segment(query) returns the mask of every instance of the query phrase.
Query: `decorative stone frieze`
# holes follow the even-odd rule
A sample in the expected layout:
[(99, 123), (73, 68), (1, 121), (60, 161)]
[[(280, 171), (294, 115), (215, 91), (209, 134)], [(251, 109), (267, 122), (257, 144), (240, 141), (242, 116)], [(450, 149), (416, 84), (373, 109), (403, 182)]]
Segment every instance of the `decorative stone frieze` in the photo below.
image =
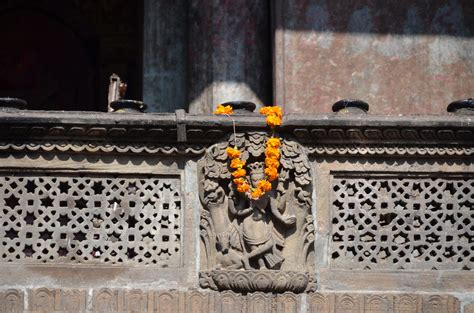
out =
[(139, 144), (135, 143), (125, 144), (117, 144), (94, 141), (93, 142), (79, 141), (70, 141), (65, 140), (61, 141), (51, 141), (5, 142), (7, 141), (0, 142), (0, 151), (13, 152), (21, 152), (30, 153), (39, 152), (46, 153), (50, 152), (55, 153), (82, 154), (86, 153), (101, 154), (139, 154), (159, 156), (174, 156), (178, 155), (185, 156), (199, 156), (204, 153), (206, 146), (199, 144), (180, 144), (176, 145), (152, 144)]
[(474, 155), (474, 146), (436, 146), (414, 145), (399, 145), (391, 144), (379, 145), (347, 144), (320, 144), (318, 145), (311, 145), (307, 146), (308, 154), (311, 156), (328, 156), (347, 157), (356, 156), (363, 157), (378, 156), (401, 157), (428, 157), (432, 158), (441, 157), (462, 157)]
[[(26, 290), (28, 296), (25, 303), (22, 291), (13, 289), (0, 291), (0, 312), (52, 312), (61, 313), (84, 312), (115, 312), (119, 313), (138, 312), (186, 313), (191, 312), (206, 313), (210, 312), (219, 313), (259, 313), (264, 312), (275, 313), (377, 313), (460, 313), (461, 303), (455, 296), (433, 294), (385, 293), (338, 293), (328, 292), (310, 293), (306, 296), (289, 292), (279, 294), (259, 292), (248, 293), (244, 295), (230, 291), (214, 292), (166, 290), (124, 289), (96, 288), (90, 291), (77, 289), (56, 289), (38, 288)], [(463, 312), (470, 313), (472, 305), (466, 304)], [(24, 310), (26, 304), (28, 310)]]
[(261, 291), (283, 292), (287, 290), (295, 292), (303, 292), (308, 286), (311, 277), (307, 272), (311, 267), (313, 251), (314, 231), (311, 209), (311, 191), (312, 181), (309, 164), (303, 147), (291, 140), (282, 139), (280, 162), (281, 166), (278, 179), (273, 185), (273, 189), (257, 200), (252, 199), (236, 190), (231, 178), (226, 150), (229, 144), (235, 145), (241, 152), (249, 170), (248, 179), (255, 188), (256, 182), (264, 176), (263, 160), (267, 135), (262, 132), (240, 133), (226, 141), (211, 146), (199, 163), (200, 198), (204, 208), (201, 215), (202, 260), (200, 282), (201, 286), (219, 290), (229, 289), (242, 292)]
[(309, 295), (308, 304), (308, 313), (376, 313), (374, 312), (383, 313), (457, 313), (460, 309), (460, 305), (459, 300), (452, 296), (430, 295), (404, 294), (400, 293), (394, 294), (373, 294), (341, 293), (336, 294), (332, 293), (314, 293)]

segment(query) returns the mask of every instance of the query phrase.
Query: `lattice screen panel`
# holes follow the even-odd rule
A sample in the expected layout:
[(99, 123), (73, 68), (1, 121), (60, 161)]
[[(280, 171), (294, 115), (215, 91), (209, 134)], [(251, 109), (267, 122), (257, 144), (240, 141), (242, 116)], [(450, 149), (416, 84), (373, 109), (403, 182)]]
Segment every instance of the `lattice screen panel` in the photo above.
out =
[(332, 193), (332, 239), (330, 245), (331, 267), (345, 269), (377, 269), (382, 270), (409, 269), (439, 270), (443, 269), (462, 270), (474, 270), (474, 178), (465, 178), (433, 177), (434, 178), (410, 177), (340, 177), (333, 178)]
[(76, 174), (53, 175), (28, 173), (0, 173), (0, 224), (0, 262), (31, 263), (79, 263), (133, 265), (155, 264), (159, 266), (178, 266), (181, 259), (181, 204), (180, 181), (178, 177), (118, 176), (95, 174), (80, 175)]

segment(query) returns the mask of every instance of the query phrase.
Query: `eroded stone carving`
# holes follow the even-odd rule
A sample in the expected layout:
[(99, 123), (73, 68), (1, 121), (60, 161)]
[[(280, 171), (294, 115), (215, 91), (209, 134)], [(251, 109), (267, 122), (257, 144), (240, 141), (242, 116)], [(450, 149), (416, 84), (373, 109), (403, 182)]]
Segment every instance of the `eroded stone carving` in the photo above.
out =
[(231, 179), (226, 152), (227, 146), (235, 144), (242, 154), (241, 158), (247, 162), (247, 179), (254, 188), (258, 181), (264, 178), (264, 153), (267, 134), (260, 132), (243, 133), (231, 137), (229, 141), (216, 144), (207, 149), (204, 158), (199, 161), (200, 198), (204, 208), (201, 213), (202, 269), (200, 280), (201, 286), (216, 289), (228, 289), (242, 291), (275, 291), (282, 292), (289, 290), (296, 292), (304, 291), (310, 279), (306, 272), (313, 253), (314, 229), (311, 211), (311, 182), (310, 167), (302, 146), (295, 142), (284, 139), (280, 148), (280, 165), (279, 178), (272, 183), (272, 189), (256, 201), (246, 195), (237, 191)]
[(23, 312), (24, 307), (24, 296), (22, 292), (18, 290), (12, 289), (11, 289), (4, 291), (0, 292), (0, 312), (13, 313), (18, 313)]

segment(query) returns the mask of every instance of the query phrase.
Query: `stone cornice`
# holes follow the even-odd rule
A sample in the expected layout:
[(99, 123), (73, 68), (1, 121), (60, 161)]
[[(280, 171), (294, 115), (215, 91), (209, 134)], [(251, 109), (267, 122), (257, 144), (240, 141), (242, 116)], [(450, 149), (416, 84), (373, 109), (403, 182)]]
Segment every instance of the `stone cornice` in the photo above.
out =
[[(105, 141), (112, 143), (139, 142), (149, 144), (167, 144), (186, 143), (209, 144), (219, 141), (232, 130), (232, 122), (228, 117), (186, 114), (182, 111), (164, 114), (118, 114), (98, 112), (57, 112), (35, 111), (17, 111), (15, 112), (0, 112), (0, 137), (4, 142), (15, 141), (56, 140), (77, 141)], [(367, 115), (363, 116), (339, 116), (334, 114), (320, 115), (292, 115), (285, 116), (279, 131), (282, 135), (296, 138), (300, 142), (308, 144), (355, 144), (399, 144), (422, 145), (428, 144), (445, 145), (472, 145), (474, 141), (474, 119), (468, 116), (403, 116), (399, 117)], [(238, 131), (259, 130), (266, 130), (264, 117), (254, 114), (234, 116)]]

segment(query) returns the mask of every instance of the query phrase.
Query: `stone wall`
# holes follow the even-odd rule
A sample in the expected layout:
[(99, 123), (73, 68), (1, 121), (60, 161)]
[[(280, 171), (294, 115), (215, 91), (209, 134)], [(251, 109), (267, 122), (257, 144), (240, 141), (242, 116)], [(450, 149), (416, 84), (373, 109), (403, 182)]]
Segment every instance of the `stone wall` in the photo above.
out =
[[(178, 111), (174, 114), (53, 113), (31, 112), (0, 112), (0, 311), (15, 312), (321, 312), (470, 312), (474, 301), (473, 250), (474, 205), (473, 126), (470, 116), (427, 116), (423, 118), (337, 115), (286, 116), (277, 134), (282, 138), (281, 157), (281, 183), (289, 183), (281, 195), (289, 199), (282, 215), (288, 217), (289, 210), (296, 208), (295, 225), (290, 221), (280, 244), (284, 260), (271, 269), (263, 269), (250, 261), (249, 268), (227, 267), (222, 261), (228, 250), (222, 250), (222, 235), (214, 236), (217, 219), (211, 199), (203, 195), (202, 162), (220, 160), (219, 151), (233, 141), (231, 121), (226, 117), (191, 115)], [(235, 116), (239, 146), (258, 157), (267, 133), (264, 118), (249, 113)], [(228, 174), (223, 166), (216, 187), (207, 191), (219, 193), (219, 185), (228, 196), (233, 192), (223, 184)], [(306, 253), (292, 255), (288, 253), (299, 243)], [(309, 210), (301, 225), (299, 215), (308, 206)], [(206, 246), (206, 238), (219, 244)]]
[(474, 64), (473, 51), (474, 42), (472, 38), (474, 29), (469, 21), (473, 19), (472, 4), (467, 1), (416, 1), (411, 0), (392, 2), (351, 1), (337, 0), (283, 1), (275, 1), (275, 103), (284, 105), (286, 110), (299, 113), (314, 113), (329, 112), (330, 104), (345, 98), (363, 99), (371, 104), (371, 111), (375, 114), (444, 114), (446, 105), (455, 100), (471, 97), (474, 74), (472, 70)]

